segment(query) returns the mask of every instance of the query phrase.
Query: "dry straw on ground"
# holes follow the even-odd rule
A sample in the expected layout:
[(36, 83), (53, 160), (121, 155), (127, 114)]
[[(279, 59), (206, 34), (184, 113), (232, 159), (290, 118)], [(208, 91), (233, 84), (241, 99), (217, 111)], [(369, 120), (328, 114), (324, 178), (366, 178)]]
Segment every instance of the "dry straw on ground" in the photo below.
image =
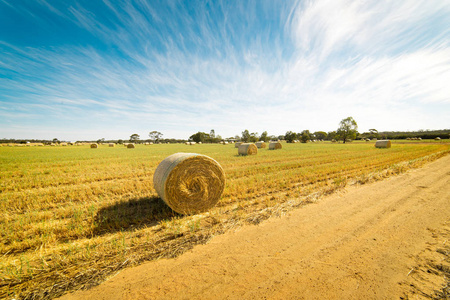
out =
[(282, 149), (282, 144), (279, 142), (270, 142), (269, 145), (269, 150), (273, 150)]
[(90, 148), (98, 148), (98, 144), (96, 143), (94, 143), (90, 145)]
[(252, 143), (243, 143), (239, 145), (238, 152), (239, 155), (256, 155), (258, 151), (257, 149), (258, 149), (256, 145)]
[(154, 187), (158, 194), (171, 209), (181, 214), (193, 214), (206, 211), (211, 208), (219, 201), (225, 186), (225, 175), (223, 170), (219, 163), (213, 159), (204, 155), (192, 153), (176, 153), (164, 159), (158, 166), (154, 174), (153, 179)]
[(376, 140), (375, 147), (378, 148), (390, 148), (391, 146), (391, 141), (389, 140), (378, 140), (377, 142)]
[(260, 141), (256, 143), (257, 148), (266, 148), (266, 143), (262, 141)]

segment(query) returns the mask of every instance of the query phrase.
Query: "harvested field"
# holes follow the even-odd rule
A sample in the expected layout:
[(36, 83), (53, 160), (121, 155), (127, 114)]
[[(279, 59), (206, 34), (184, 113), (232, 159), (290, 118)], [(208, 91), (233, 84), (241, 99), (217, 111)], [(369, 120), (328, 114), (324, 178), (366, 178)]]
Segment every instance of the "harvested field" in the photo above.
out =
[(101, 285), (90, 290), (67, 295), (63, 300), (87, 299), (232, 299), (447, 299), (449, 290), (450, 258), (448, 240), (450, 236), (450, 175), (450, 156), (446, 156), (417, 170), (368, 185), (348, 187), (344, 191), (322, 198), (314, 204), (294, 210), (279, 218), (274, 218), (257, 226), (248, 226), (212, 239), (207, 245), (198, 246), (176, 259), (163, 259), (125, 270)]
[(97, 284), (118, 270), (161, 257), (175, 257), (196, 245), (208, 241), (211, 237), (246, 224), (257, 224), (272, 216), (282, 214), (292, 209), (312, 202), (322, 195), (329, 194), (350, 184), (363, 184), (401, 173), (443, 156), (449, 152), (449, 144), (440, 142), (433, 144), (396, 144), (394, 140), (389, 151), (382, 151), (365, 142), (348, 144), (285, 144), (282, 151), (262, 151), (254, 156), (237, 156), (235, 148), (212, 144), (196, 145), (196, 152), (212, 157), (223, 167), (227, 181), (222, 198), (216, 206), (208, 212), (192, 216), (183, 216), (173, 212), (157, 195), (152, 183), (156, 167), (168, 155), (186, 150), (185, 145), (162, 145), (149, 151), (144, 145), (137, 145), (134, 152), (122, 147), (100, 147), (95, 151), (89, 150), (89, 145), (76, 147), (1, 147), (0, 152), (2, 163), (0, 205), (1, 259), (0, 266), (1, 275), (0, 298), (50, 298), (64, 294), (68, 290), (83, 288)]

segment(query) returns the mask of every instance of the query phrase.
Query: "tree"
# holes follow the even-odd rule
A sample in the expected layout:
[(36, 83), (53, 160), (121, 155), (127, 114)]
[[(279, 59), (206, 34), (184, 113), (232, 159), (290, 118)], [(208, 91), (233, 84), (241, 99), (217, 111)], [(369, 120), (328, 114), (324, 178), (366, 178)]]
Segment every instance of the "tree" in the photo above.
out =
[(351, 117), (348, 117), (348, 118), (341, 120), (340, 125), (337, 131), (337, 135), (339, 139), (342, 139), (344, 143), (348, 140), (352, 140), (356, 138), (357, 132), (357, 124), (355, 120)]
[(52, 142), (56, 144), (59, 144), (61, 142), (56, 138), (54, 138)]
[(327, 133), (323, 131), (318, 131), (314, 132), (314, 134), (316, 138), (316, 139), (321, 140), (323, 140), (327, 138)]
[(151, 131), (149, 134), (150, 139), (154, 142), (157, 142), (163, 135), (163, 134), (157, 131)]
[(259, 139), (260, 141), (267, 142), (268, 140), (268, 135), (267, 131), (264, 131), (261, 135)]
[(138, 141), (140, 137), (139, 135), (135, 133), (136, 134), (132, 134), (130, 137), (129, 141), (133, 143)]
[(378, 138), (378, 130), (374, 129), (369, 129), (370, 137), (371, 139), (376, 138)]
[(328, 140), (335, 140), (337, 139), (337, 135), (336, 131), (330, 131), (332, 132), (328, 132), (327, 137)]
[(197, 132), (189, 137), (190, 140), (192, 140), (197, 143), (204, 143), (208, 138), (209, 140), (210, 135), (206, 133), (202, 132)]
[(256, 143), (259, 139), (258, 133), (256, 132), (254, 132), (250, 134), (249, 142), (254, 143)]
[(250, 134), (248, 130), (247, 129), (243, 131), (242, 134), (241, 141), (244, 142), (249, 142), (250, 140)]
[(289, 143), (293, 143), (293, 141), (297, 139), (297, 135), (296, 133), (291, 131), (287, 131), (284, 137), (285, 141)]
[(307, 142), (311, 139), (309, 130), (304, 130), (303, 132), (302, 130), (301, 136), (300, 138), (302, 143), (306, 143)]
[(215, 139), (215, 130), (213, 129), (212, 128), (209, 135), (211, 139)]

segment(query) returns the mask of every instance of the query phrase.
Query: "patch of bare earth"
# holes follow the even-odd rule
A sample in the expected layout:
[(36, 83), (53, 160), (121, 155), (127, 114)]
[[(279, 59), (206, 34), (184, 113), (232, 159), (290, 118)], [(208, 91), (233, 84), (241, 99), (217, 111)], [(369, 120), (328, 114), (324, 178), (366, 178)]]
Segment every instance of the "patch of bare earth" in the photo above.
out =
[(280, 218), (272, 218), (257, 225), (241, 227), (237, 230), (211, 239), (208, 244), (197, 246), (192, 250), (174, 259), (162, 259), (124, 270), (97, 287), (67, 295), (62, 299), (265, 299), (406, 299), (447, 297), (448, 283), (443, 272), (448, 272), (448, 228), (450, 218), (450, 156), (446, 156), (421, 168), (375, 183), (350, 187), (344, 191), (325, 197), (316, 203), (294, 210)]

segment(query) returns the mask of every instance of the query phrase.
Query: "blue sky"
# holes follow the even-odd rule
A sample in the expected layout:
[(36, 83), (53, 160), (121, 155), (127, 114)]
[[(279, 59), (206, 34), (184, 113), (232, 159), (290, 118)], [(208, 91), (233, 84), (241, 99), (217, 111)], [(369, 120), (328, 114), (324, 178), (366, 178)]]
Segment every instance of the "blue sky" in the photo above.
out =
[(395, 131), (450, 128), (450, 0), (363, 1), (343, 0), (294, 1), (284, 0), (188, 1), (142, 0), (114, 1), (0, 0), (0, 138), (24, 138), (72, 140), (91, 139), (125, 139), (135, 132), (144, 140), (153, 129), (162, 132), (165, 138), (187, 138), (198, 131), (208, 132), (212, 129), (223, 137), (238, 135), (245, 130), (279, 136), (287, 131), (335, 131), (341, 120), (351, 115), (358, 123), (360, 133), (372, 128)]

